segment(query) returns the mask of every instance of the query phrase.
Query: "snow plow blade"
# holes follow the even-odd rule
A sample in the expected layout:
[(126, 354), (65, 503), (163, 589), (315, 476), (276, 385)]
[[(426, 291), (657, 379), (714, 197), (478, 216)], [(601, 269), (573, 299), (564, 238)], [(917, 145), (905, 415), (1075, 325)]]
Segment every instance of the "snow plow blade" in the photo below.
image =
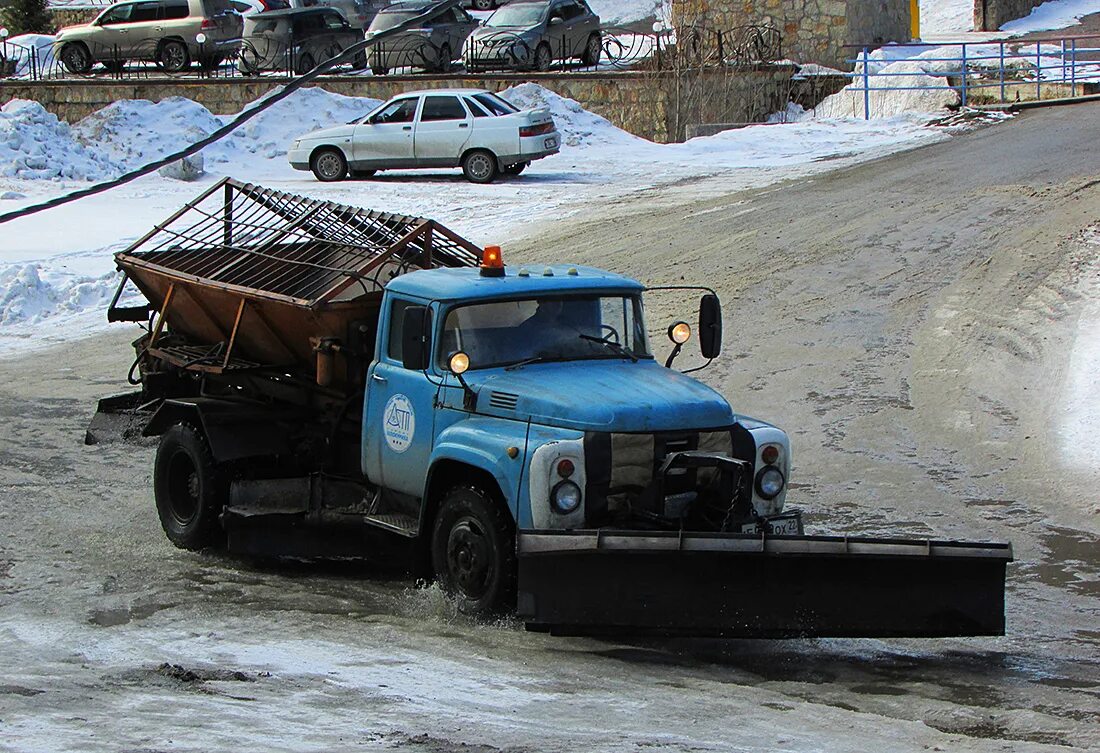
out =
[(927, 637), (1003, 635), (1005, 570), (1012, 557), (1011, 544), (817, 536), (764, 536), (745, 534), (614, 531), (526, 531), (518, 534), (519, 582), (517, 612), (529, 629), (561, 635), (674, 635), (776, 638), (823, 637)]

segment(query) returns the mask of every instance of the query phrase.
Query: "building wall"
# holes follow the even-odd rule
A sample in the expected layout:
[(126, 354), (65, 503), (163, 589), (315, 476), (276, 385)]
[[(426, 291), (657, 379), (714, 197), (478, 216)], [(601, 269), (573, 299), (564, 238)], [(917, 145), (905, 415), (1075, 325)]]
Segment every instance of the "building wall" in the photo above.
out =
[(981, 31), (995, 31), (1008, 22), (1025, 17), (1030, 14), (1031, 10), (1041, 4), (1044, 0), (974, 0), (974, 29)]
[(770, 25), (782, 31), (783, 56), (801, 63), (816, 63), (843, 69), (853, 68), (847, 61), (855, 56), (849, 45), (879, 45), (889, 42), (907, 41), (911, 38), (910, 17), (910, 0), (683, 0), (673, 4), (673, 24), (680, 32), (695, 25), (724, 31), (751, 25)]
[[(749, 70), (683, 73), (549, 74), (484, 76), (325, 77), (314, 84), (327, 90), (344, 95), (385, 99), (413, 88), (474, 87), (498, 91), (530, 80), (535, 82), (609, 119), (613, 124), (639, 136), (659, 142), (683, 140), (686, 123), (762, 121), (771, 113), (783, 109), (791, 95), (793, 66), (770, 66)], [(151, 80), (124, 82), (113, 80), (50, 81), (27, 83), (12, 81), (0, 82), (0, 104), (19, 98), (37, 101), (60, 118), (72, 123), (119, 99), (140, 99), (158, 101), (175, 96), (190, 98), (217, 114), (234, 114), (279, 84), (278, 80), (227, 79)]]

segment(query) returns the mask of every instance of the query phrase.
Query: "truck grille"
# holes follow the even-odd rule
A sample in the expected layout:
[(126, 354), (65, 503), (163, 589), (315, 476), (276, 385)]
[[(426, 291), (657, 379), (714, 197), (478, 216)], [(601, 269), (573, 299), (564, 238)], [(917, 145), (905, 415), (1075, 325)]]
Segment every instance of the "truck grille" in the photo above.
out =
[(506, 410), (514, 410), (518, 402), (518, 395), (505, 392), (493, 391), (490, 395), (489, 403), (490, 407)]

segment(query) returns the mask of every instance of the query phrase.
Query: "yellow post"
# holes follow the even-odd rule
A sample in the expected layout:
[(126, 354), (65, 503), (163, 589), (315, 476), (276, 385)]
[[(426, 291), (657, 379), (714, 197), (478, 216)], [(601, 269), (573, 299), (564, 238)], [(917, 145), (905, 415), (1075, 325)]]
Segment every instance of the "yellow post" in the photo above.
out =
[(911, 41), (920, 41), (920, 17), (919, 0), (910, 0), (911, 22)]

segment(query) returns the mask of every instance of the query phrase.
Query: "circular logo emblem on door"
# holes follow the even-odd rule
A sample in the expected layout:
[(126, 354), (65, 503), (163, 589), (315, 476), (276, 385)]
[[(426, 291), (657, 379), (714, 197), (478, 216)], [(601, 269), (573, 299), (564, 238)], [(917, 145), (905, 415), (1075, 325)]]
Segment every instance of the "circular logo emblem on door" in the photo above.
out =
[(386, 403), (383, 414), (383, 430), (388, 445), (394, 452), (401, 453), (408, 449), (412, 441), (415, 430), (415, 416), (412, 405), (406, 396), (402, 394), (395, 394)]

